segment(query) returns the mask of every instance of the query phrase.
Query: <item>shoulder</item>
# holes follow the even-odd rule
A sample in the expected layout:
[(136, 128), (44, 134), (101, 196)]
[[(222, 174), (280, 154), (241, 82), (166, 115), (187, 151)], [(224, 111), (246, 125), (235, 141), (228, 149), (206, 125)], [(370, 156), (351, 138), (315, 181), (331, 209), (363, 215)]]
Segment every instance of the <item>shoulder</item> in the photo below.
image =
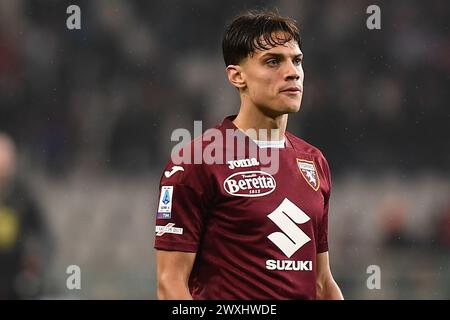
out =
[(300, 138), (289, 132), (286, 132), (286, 135), (296, 151), (300, 152), (301, 153), (305, 153), (315, 157), (322, 158), (326, 161), (326, 159), (321, 150), (317, 147)]
[(197, 137), (189, 141), (182, 140), (176, 145), (172, 149), (169, 160), (167, 162), (163, 170), (161, 178), (161, 184), (168, 182), (172, 184), (184, 184), (189, 185), (193, 184), (197, 187), (203, 181), (208, 178), (208, 168), (211, 166), (205, 165), (209, 161), (204, 157), (209, 155), (205, 150), (209, 145), (210, 149), (216, 145), (220, 147), (218, 139), (214, 139), (223, 129), (221, 125), (217, 125), (208, 129), (203, 133)]
[(331, 178), (330, 167), (328, 162), (326, 158), (322, 152), (319, 148), (311, 144), (289, 132), (286, 132), (286, 135), (289, 140), (298, 154), (302, 155), (306, 155), (311, 158), (309, 159), (314, 161), (317, 167), (319, 172), (331, 185)]

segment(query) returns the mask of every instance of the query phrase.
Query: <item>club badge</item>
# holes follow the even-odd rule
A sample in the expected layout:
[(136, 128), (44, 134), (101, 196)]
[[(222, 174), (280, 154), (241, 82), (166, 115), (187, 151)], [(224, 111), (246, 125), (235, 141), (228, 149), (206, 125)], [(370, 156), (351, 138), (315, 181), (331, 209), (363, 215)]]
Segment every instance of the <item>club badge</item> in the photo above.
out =
[(311, 161), (297, 158), (297, 164), (301, 174), (308, 184), (316, 191), (319, 189), (320, 185), (320, 180), (315, 166), (314, 161)]

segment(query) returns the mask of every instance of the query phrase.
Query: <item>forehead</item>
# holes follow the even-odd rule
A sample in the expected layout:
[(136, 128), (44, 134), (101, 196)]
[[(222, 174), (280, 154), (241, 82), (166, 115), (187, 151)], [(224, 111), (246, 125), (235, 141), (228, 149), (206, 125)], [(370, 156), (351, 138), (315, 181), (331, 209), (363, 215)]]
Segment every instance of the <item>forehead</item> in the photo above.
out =
[(291, 39), (291, 40), (283, 44), (273, 46), (267, 45), (270, 46), (268, 49), (255, 49), (250, 58), (255, 58), (257, 59), (268, 54), (274, 54), (283, 55), (294, 56), (301, 55), (302, 53), (298, 44), (294, 39)]

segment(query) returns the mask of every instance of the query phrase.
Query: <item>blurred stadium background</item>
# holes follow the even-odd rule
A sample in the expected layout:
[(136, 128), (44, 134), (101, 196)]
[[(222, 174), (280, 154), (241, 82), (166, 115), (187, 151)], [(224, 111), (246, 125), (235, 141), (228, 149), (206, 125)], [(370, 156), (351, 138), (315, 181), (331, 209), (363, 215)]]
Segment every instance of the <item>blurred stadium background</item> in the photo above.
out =
[[(123, 0), (63, 1), (0, 0), (0, 131), (8, 133), (17, 143), (19, 176), (28, 184), (41, 208), (52, 239), (46, 257), (42, 280), (22, 281), (21, 293), (38, 298), (123, 299), (152, 299), (156, 298), (153, 239), (159, 176), (174, 144), (169, 140), (172, 130), (182, 127), (193, 131), (193, 120), (203, 120), (204, 129), (239, 111), (239, 97), (226, 80), (220, 46), (224, 25), (243, 9), (274, 8), (297, 19), (302, 30), (305, 74), (305, 92), (301, 112), (290, 117), (288, 129), (322, 149), (332, 167), (333, 187), (330, 214), (330, 255), (333, 272), (347, 299), (450, 299), (450, 179), (449, 104), (450, 80), (449, 1), (301, 1), (291, 0), (269, 1), (127, 1)], [(81, 290), (67, 290), (65, 269), (72, 264), (80, 266), (82, 273)], [(66, 7), (75, 3), (81, 7), (81, 30), (66, 29)], [(381, 30), (367, 30), (366, 7), (375, 3), (381, 7)], [(382, 271), (381, 290), (369, 290), (366, 285), (368, 265), (378, 265)], [(35, 296), (36, 281), (42, 282), (42, 290)]]

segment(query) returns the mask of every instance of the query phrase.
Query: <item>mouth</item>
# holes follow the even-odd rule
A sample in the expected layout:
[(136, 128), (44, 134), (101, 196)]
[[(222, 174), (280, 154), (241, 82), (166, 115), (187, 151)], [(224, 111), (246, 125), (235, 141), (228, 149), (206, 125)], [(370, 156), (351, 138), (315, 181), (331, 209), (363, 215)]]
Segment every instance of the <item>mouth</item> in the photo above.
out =
[(279, 92), (293, 95), (297, 95), (301, 93), (302, 91), (303, 90), (299, 87), (291, 87), (284, 89)]

